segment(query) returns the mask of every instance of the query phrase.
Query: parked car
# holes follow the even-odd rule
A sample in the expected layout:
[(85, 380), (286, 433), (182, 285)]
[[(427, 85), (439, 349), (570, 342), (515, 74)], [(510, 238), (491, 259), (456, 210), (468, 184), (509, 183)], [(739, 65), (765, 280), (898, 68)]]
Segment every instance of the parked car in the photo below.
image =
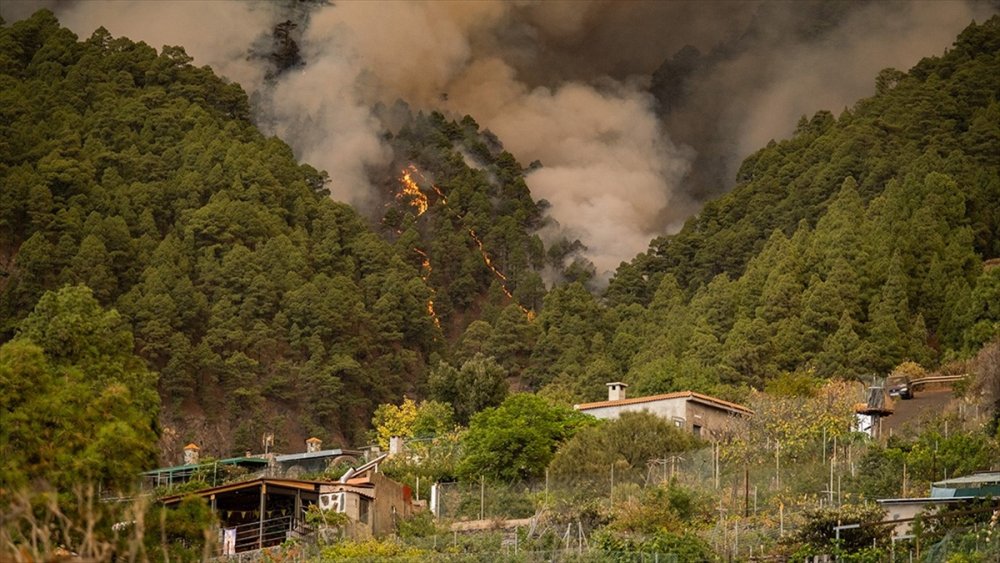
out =
[(913, 391), (910, 378), (906, 375), (892, 375), (887, 378), (886, 385), (889, 396), (898, 397), (904, 400), (908, 400), (913, 398)]

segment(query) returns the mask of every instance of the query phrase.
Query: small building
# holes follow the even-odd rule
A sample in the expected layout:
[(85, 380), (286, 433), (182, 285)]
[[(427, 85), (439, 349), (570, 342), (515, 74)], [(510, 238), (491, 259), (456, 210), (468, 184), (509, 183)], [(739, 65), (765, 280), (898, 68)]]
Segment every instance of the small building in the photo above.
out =
[(885, 510), (887, 518), (886, 522), (896, 524), (891, 535), (894, 540), (909, 537), (913, 520), (922, 512), (933, 507), (967, 503), (979, 499), (1000, 497), (1000, 472), (988, 471), (974, 473), (970, 475), (939, 481), (932, 483), (930, 497), (881, 499), (877, 501)]
[(379, 463), (388, 457), (384, 455), (358, 467), (349, 469), (338, 482), (265, 477), (207, 488), (192, 492), (163, 497), (159, 501), (168, 506), (176, 505), (190, 495), (201, 497), (209, 503), (220, 521), (222, 554), (226, 555), (278, 545), (291, 538), (309, 531), (305, 524), (305, 513), (312, 504), (323, 510), (344, 513), (349, 518), (344, 533), (353, 538), (380, 537), (394, 532), (399, 518), (408, 517), (412, 511), (412, 501), (410, 488), (378, 473)]
[(212, 486), (236, 479), (247, 480), (256, 477), (275, 477), (298, 478), (308, 474), (319, 474), (338, 465), (355, 465), (364, 453), (360, 450), (337, 449), (322, 449), (322, 441), (313, 437), (306, 440), (306, 451), (292, 454), (276, 454), (272, 453), (242, 456), (206, 461), (200, 459), (200, 448), (195, 444), (188, 444), (184, 449), (184, 464), (156, 469), (142, 473), (145, 487), (171, 486), (198, 479)]
[(159, 468), (142, 473), (143, 485), (151, 488), (164, 486), (169, 487), (193, 480), (200, 480), (213, 485), (229, 479), (238, 474), (247, 475), (263, 474), (269, 466), (270, 460), (260, 457), (241, 456), (201, 462), (196, 454), (192, 456), (188, 452), (198, 450), (186, 449), (185, 454), (186, 463), (182, 465)]
[(926, 510), (934, 507), (966, 502), (976, 497), (937, 498), (931, 497), (914, 498), (881, 499), (877, 501), (886, 513), (886, 523), (894, 524), (891, 536), (892, 541), (909, 538), (913, 521), (917, 515)]
[(940, 498), (985, 497), (989, 496), (1000, 497), (1000, 471), (982, 471), (965, 476), (934, 482), (931, 489), (931, 497)]
[(631, 398), (626, 397), (627, 384), (620, 382), (607, 383), (609, 394), (607, 401), (578, 404), (574, 406), (575, 410), (603, 419), (616, 419), (624, 412), (646, 411), (671, 421), (676, 425), (706, 439), (717, 439), (733, 429), (736, 420), (753, 414), (751, 410), (741, 405), (692, 391), (685, 391)]
[(363, 539), (383, 536), (394, 532), (400, 518), (409, 517), (412, 512), (412, 492), (409, 487), (386, 477), (378, 471), (378, 464), (389, 456), (384, 455), (355, 469), (350, 470), (336, 483), (325, 485), (319, 501), (321, 509), (344, 513), (351, 520), (345, 531), (346, 535), (354, 539)]

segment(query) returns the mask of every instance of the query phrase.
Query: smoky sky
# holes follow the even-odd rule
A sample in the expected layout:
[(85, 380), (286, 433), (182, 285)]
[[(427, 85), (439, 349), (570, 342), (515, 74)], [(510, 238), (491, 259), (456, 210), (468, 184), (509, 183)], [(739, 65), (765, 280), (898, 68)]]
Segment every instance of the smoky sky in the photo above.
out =
[[(0, 9), (8, 23), (27, 16), (42, 6), (53, 10), (63, 24), (85, 38), (99, 26), (153, 46), (180, 45), (200, 63), (241, 84), (252, 95), (260, 127), (287, 140), (299, 158), (330, 173), (333, 196), (364, 208), (375, 200), (370, 175), (393, 159), (372, 106), (403, 100), (416, 109), (438, 109), (455, 118), (468, 114), (494, 133), (523, 164), (539, 159), (543, 166), (526, 177), (534, 196), (552, 202), (550, 213), (567, 234), (587, 244), (588, 255), (604, 278), (620, 263), (645, 250), (653, 237), (674, 232), (709, 199), (729, 190), (740, 160), (770, 140), (789, 136), (799, 118), (826, 109), (836, 113), (874, 92), (874, 76), (886, 66), (906, 70), (923, 57), (941, 54), (970, 21), (983, 21), (998, 10), (994, 1), (877, 2), (643, 1), (543, 2), (336, 2), (289, 0), (277, 2), (128, 0), (75, 2), (7, 0)], [(264, 53), (272, 47), (274, 26), (290, 20), (301, 63), (279, 74)]]

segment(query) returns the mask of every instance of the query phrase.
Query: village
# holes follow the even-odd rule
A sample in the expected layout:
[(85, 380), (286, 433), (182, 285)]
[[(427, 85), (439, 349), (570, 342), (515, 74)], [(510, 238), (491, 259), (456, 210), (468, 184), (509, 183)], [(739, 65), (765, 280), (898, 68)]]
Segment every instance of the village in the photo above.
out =
[[(281, 551), (291, 544), (397, 539), (402, 523), (420, 516), (432, 518), (434, 527), (458, 546), (458, 535), (501, 533), (506, 556), (516, 555), (519, 536), (527, 539), (553, 517), (549, 475), (547, 471), (543, 495), (524, 489), (533, 500), (533, 511), (510, 512), (492, 498), (487, 504), (485, 481), (464, 491), (453, 482), (403, 483), (385, 474), (384, 467), (403, 462), (419, 464), (427, 449), (403, 436), (391, 436), (386, 452), (374, 444), (355, 449), (325, 448), (315, 436), (306, 440), (303, 452), (282, 454), (268, 451), (221, 459), (202, 459), (199, 446), (191, 443), (184, 448), (183, 464), (144, 472), (144, 490), (156, 492), (158, 502), (168, 507), (195, 496), (209, 505), (219, 524), (218, 556), (238, 558), (264, 550)], [(616, 420), (624, 413), (650, 413), (697, 439), (711, 454), (707, 488), (719, 491), (720, 525), (724, 511), (744, 512), (750, 526), (750, 472), (746, 465), (734, 474), (730, 455), (721, 453), (732, 446), (755, 414), (751, 408), (694, 391), (630, 397), (625, 382), (610, 382), (607, 400), (574, 405), (576, 411), (601, 420)], [(997, 508), (991, 499), (1000, 495), (1000, 470), (984, 470), (934, 481), (927, 491), (904, 482), (900, 497), (877, 499), (881, 520), (832, 525), (829, 532), (839, 538), (863, 525), (887, 530), (891, 545), (914, 540), (913, 523), (938, 508), (992, 512)], [(848, 439), (861, 450), (867, 442), (883, 442), (905, 425), (892, 419), (893, 415), (912, 423), (932, 411), (962, 407), (953, 397), (952, 385), (967, 379), (967, 375), (941, 375), (918, 378), (899, 377), (882, 380), (864, 390), (866, 401), (853, 404), (854, 420)], [(706, 467), (698, 467), (693, 458), (698, 452), (678, 452), (648, 461), (643, 486), (705, 486)], [(753, 529), (743, 528), (744, 547), (741, 551), (739, 522), (730, 534), (722, 529), (722, 548), (735, 558), (754, 560)], [(830, 433), (830, 486), (815, 497), (821, 506), (835, 507), (843, 502), (840, 473), (834, 485), (837, 443)], [(584, 554), (587, 533), (580, 522), (568, 525), (555, 552)], [(613, 468), (608, 476), (608, 503), (629, 502), (627, 497), (635, 492), (627, 476), (619, 475), (617, 502)], [(746, 499), (732, 494), (736, 507), (725, 508), (725, 481), (733, 481), (735, 489), (746, 488)], [(780, 445), (775, 444), (776, 472), (771, 487), (780, 487)], [(768, 510), (758, 506), (758, 485), (753, 485), (753, 516)], [(498, 493), (491, 483), (490, 496), (510, 497), (510, 490)], [(791, 533), (793, 525), (781, 522), (779, 534)], [(858, 471), (850, 460), (848, 470), (841, 461), (836, 471)], [(785, 468), (789, 481), (801, 469)], [(193, 483), (208, 485), (193, 490)]]

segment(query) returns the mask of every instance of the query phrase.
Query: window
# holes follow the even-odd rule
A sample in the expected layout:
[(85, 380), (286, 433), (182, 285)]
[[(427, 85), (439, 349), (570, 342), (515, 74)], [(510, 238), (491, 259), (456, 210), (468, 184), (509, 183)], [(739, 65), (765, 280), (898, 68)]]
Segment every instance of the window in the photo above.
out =
[(368, 523), (369, 519), (370, 504), (370, 500), (362, 497), (359, 503), (359, 521), (363, 523)]
[(702, 426), (697, 424), (695, 424), (692, 429), (693, 433), (696, 437), (700, 437), (701, 435), (702, 430)]

